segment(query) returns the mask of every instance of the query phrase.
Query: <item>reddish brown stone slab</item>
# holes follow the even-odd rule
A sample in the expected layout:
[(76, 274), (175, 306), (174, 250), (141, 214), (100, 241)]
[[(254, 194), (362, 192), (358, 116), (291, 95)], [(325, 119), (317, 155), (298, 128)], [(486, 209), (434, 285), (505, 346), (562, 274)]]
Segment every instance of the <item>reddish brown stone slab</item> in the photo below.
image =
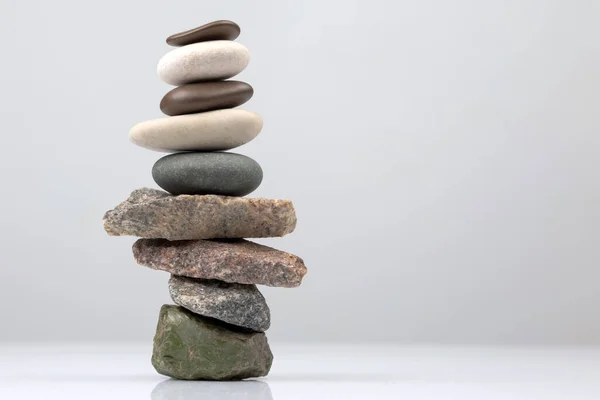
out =
[(219, 240), (171, 241), (160, 239), (140, 239), (133, 246), (133, 254), (138, 264), (155, 269), (167, 271), (174, 275), (205, 279), (213, 279), (233, 283), (263, 285), (288, 288), (299, 286), (307, 270), (302, 259), (294, 255), (252, 242), (240, 239), (223, 241)]

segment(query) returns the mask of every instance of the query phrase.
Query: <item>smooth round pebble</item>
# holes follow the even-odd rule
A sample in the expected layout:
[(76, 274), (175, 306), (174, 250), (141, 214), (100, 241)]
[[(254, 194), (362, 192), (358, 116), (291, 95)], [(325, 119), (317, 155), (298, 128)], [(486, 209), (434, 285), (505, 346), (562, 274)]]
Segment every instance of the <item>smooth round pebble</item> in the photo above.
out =
[(162, 118), (145, 121), (137, 124), (129, 130), (129, 138), (134, 144), (148, 149), (167, 152), (182, 151), (215, 151), (232, 149), (248, 142), (255, 138), (261, 131), (263, 122), (259, 114), (241, 109), (225, 109), (193, 114), (189, 114)]
[(163, 189), (175, 195), (185, 194), (196, 195), (211, 194), (229, 196), (244, 196), (255, 190), (262, 181), (263, 173), (259, 164), (251, 158), (240, 154), (219, 152), (209, 153), (191, 153), (178, 153), (165, 156), (158, 160), (152, 168), (152, 176), (156, 183)]
[(214, 82), (193, 83), (178, 87), (168, 92), (163, 98), (160, 103), (160, 108), (162, 112), (170, 116), (203, 112), (213, 110), (231, 108), (236, 107), (248, 101), (253, 96), (253, 88), (248, 83), (237, 81), (218, 81)]
[(234, 76), (243, 71), (249, 62), (250, 54), (246, 47), (237, 42), (220, 40), (190, 44), (173, 50), (164, 55), (158, 62), (157, 71), (161, 80), (172, 85), (181, 85), (194, 82), (226, 79)]
[(241, 29), (236, 23), (228, 20), (217, 20), (189, 30), (171, 35), (166, 40), (167, 44), (174, 46), (182, 46), (194, 43), (215, 40), (235, 40), (240, 35)]

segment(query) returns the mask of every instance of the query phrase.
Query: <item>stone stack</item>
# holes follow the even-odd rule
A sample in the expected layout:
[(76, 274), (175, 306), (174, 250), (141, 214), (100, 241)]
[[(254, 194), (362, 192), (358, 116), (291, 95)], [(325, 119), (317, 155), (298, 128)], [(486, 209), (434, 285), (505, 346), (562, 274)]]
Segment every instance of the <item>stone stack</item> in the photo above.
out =
[(144, 188), (135, 190), (127, 200), (104, 215), (104, 229), (111, 236), (130, 235), (140, 237), (133, 247), (134, 257), (138, 264), (171, 273), (168, 288), (174, 305), (165, 305), (161, 308), (151, 362), (159, 373), (181, 379), (225, 380), (264, 376), (269, 372), (273, 358), (264, 332), (270, 327), (270, 310), (256, 285), (292, 288), (300, 285), (307, 268), (299, 257), (244, 239), (283, 236), (293, 231), (297, 222), (292, 201), (242, 197), (257, 189), (262, 180), (262, 170), (256, 161), (239, 154), (224, 152), (248, 142), (258, 135), (263, 125), (259, 114), (235, 108), (251, 98), (254, 90), (247, 83), (227, 80), (242, 71), (249, 62), (249, 51), (234, 40), (240, 33), (240, 26), (230, 21), (216, 21), (191, 30), (173, 35), (166, 40), (168, 44), (180, 47), (168, 53), (158, 62), (158, 73), (162, 80), (178, 87), (166, 93), (159, 108), (170, 117), (141, 122), (130, 130), (130, 139), (136, 144), (149, 149), (173, 153), (159, 159), (151, 170), (154, 181), (166, 191)]

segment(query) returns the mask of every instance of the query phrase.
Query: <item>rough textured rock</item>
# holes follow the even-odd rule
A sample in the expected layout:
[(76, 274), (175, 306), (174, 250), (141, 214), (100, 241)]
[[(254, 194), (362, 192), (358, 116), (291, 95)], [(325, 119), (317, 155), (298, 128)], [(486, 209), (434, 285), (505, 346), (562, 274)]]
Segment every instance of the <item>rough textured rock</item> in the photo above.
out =
[(166, 117), (140, 122), (130, 129), (129, 138), (132, 143), (151, 150), (168, 152), (181, 151), (212, 151), (233, 149), (254, 139), (261, 132), (263, 121), (259, 114), (241, 109), (225, 109), (193, 114), (189, 114), (170, 117)]
[(154, 343), (152, 358), (152, 364), (159, 373), (174, 378), (192, 380), (236, 380), (267, 375), (272, 364), (273, 357), (265, 334), (240, 330), (215, 320), (199, 316), (181, 307), (170, 305), (163, 305), (160, 312)]
[(199, 113), (213, 110), (233, 108), (238, 106), (248, 101), (253, 95), (253, 90), (252, 86), (245, 82), (229, 80), (231, 81), (224, 81), (193, 83), (178, 87), (168, 92), (162, 99), (160, 103), (160, 108), (163, 113), (171, 116), (194, 113)]
[(225, 79), (230, 78), (243, 71), (250, 61), (250, 54), (247, 48), (240, 43), (224, 40), (217, 40), (190, 44), (170, 51), (159, 60), (157, 69), (160, 79), (166, 83), (177, 86), (189, 83)]
[(230, 324), (261, 332), (266, 331), (270, 325), (270, 312), (265, 299), (255, 285), (247, 285), (223, 282), (216, 280), (204, 280), (172, 275), (169, 281), (169, 290), (172, 300), (177, 304), (197, 314), (217, 319)]
[(153, 390), (150, 396), (151, 400), (273, 400), (273, 399), (268, 383), (257, 380), (249, 380), (225, 383), (210, 381), (193, 381), (166, 379), (159, 383)]
[(240, 154), (225, 152), (185, 152), (168, 155), (159, 159), (152, 168), (152, 176), (156, 183), (165, 190), (176, 195), (184, 194), (197, 195), (212, 194), (230, 196), (244, 196), (256, 190), (262, 181), (263, 173), (259, 164), (251, 158)]
[(217, 40), (235, 40), (240, 35), (241, 29), (236, 23), (228, 20), (217, 20), (189, 30), (171, 35), (166, 40), (167, 43), (172, 46), (182, 46), (199, 42)]
[(112, 236), (134, 236), (146, 238), (164, 238), (170, 240), (206, 239), (219, 238), (242, 238), (275, 237), (283, 236), (293, 231), (296, 224), (296, 216), (292, 202), (287, 200), (255, 199), (209, 195), (188, 195), (174, 196), (156, 189), (142, 188), (134, 191), (127, 200), (105, 214), (103, 221), (105, 231)]
[(227, 282), (246, 284), (258, 284), (277, 287), (298, 287), (307, 271), (302, 259), (294, 255), (242, 239), (222, 241), (209, 241), (205, 240), (189, 241), (171, 241), (160, 239), (139, 239), (133, 246), (133, 254), (138, 264), (152, 268), (169, 272), (175, 275), (206, 279), (215, 279)]

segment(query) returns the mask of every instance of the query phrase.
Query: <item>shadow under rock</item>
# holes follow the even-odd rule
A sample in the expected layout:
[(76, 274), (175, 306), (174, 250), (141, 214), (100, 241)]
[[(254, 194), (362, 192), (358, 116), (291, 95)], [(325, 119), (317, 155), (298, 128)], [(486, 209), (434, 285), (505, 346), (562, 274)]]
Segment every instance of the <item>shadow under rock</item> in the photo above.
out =
[[(269, 376), (269, 380), (273, 382), (349, 382), (364, 382), (362, 383), (374, 382), (381, 383), (398, 381), (399, 377), (394, 375), (384, 374), (348, 374), (341, 373), (337, 374), (291, 374), (287, 375), (283, 374), (274, 374)], [(400, 380), (411, 380), (408, 376)]]
[(223, 400), (273, 400), (270, 388), (266, 382), (253, 380), (239, 381), (190, 381), (169, 379), (159, 383), (150, 394), (152, 400)]

